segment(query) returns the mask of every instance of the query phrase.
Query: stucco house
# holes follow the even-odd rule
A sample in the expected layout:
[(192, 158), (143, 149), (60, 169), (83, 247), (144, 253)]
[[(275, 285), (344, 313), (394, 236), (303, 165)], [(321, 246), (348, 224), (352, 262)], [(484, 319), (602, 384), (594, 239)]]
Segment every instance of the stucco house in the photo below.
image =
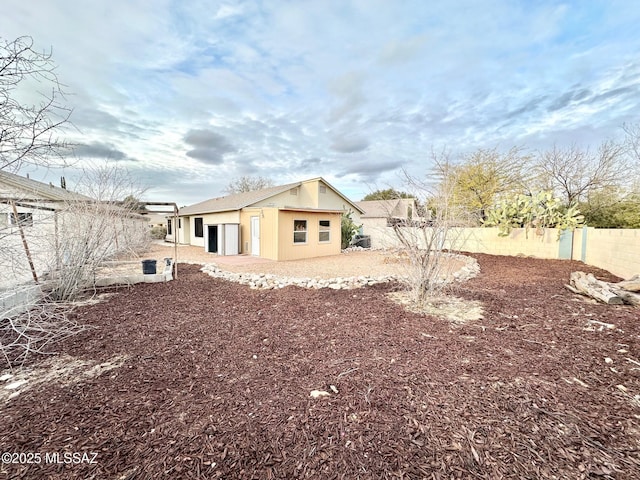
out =
[(222, 255), (246, 254), (274, 260), (291, 260), (339, 254), (341, 246), (341, 213), (352, 211), (356, 218), (363, 213), (361, 209), (322, 178), (311, 179), (249, 192), (245, 192), (211, 199), (180, 209), (177, 218), (167, 218), (167, 240), (203, 247), (205, 251)]
[(132, 238), (149, 235), (145, 217), (126, 212), (122, 213), (117, 205), (102, 204), (87, 196), (57, 186), (0, 170), (0, 267), (3, 273), (0, 277), (0, 290), (26, 283), (39, 283), (40, 277), (59, 268), (61, 264), (70, 265), (80, 257), (74, 247), (86, 243), (86, 231), (97, 231), (90, 239), (92, 244), (84, 247), (99, 250), (106, 256), (128, 246)]
[(356, 205), (364, 212), (360, 217), (360, 222), (363, 234), (370, 236), (371, 240), (371, 246), (379, 248), (387, 248), (395, 245), (395, 242), (390, 241), (389, 228), (395, 224), (405, 225), (420, 219), (417, 215), (417, 208), (415, 198), (396, 198), (398, 199), (364, 201), (356, 202)]
[[(83, 195), (56, 186), (4, 171), (0, 171), (0, 252), (0, 265), (3, 270), (0, 289), (16, 285), (32, 279), (50, 268), (51, 264), (51, 257), (55, 255), (56, 237), (61, 221), (58, 212), (65, 202), (91, 199)], [(32, 260), (30, 266), (27, 251)]]

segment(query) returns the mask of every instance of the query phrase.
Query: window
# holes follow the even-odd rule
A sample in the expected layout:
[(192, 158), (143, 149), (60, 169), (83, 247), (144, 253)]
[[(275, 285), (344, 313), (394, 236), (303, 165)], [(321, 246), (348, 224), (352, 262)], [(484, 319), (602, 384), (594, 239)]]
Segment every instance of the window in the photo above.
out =
[(198, 237), (203, 238), (203, 218), (201, 217), (197, 217), (194, 219), (195, 233), (195, 237)]
[(319, 223), (319, 242), (330, 242), (330, 221), (328, 220), (320, 220)]
[(169, 219), (167, 221), (167, 234), (170, 235), (172, 234), (172, 221), (173, 220)]
[(295, 196), (296, 195), (298, 194), (298, 188), (296, 187), (297, 188), (290, 189), (290, 194)]
[(182, 225), (181, 218), (178, 218), (178, 228), (181, 229), (182, 227)]
[(327, 189), (326, 186), (322, 185), (320, 185), (319, 188), (319, 193), (322, 194), (326, 194)]
[(307, 220), (294, 220), (294, 243), (307, 243)]
[(10, 213), (9, 222), (12, 225), (16, 225), (20, 224), (22, 226), (33, 226), (33, 217), (32, 213), (17, 213), (17, 219), (14, 213)]

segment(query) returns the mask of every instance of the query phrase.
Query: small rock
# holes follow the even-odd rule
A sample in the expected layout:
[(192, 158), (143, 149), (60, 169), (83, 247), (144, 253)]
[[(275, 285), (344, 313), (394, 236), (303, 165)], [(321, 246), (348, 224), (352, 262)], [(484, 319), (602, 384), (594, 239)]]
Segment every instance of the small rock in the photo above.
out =
[(27, 380), (20, 380), (13, 382), (5, 386), (4, 388), (7, 389), (11, 390), (16, 389), (23, 385), (27, 383)]
[(312, 390), (310, 393), (310, 397), (316, 399), (325, 397), (330, 396), (330, 393), (326, 391), (320, 390)]
[(338, 394), (339, 392), (336, 386), (334, 385), (330, 385), (330, 389), (334, 392), (332, 393)]

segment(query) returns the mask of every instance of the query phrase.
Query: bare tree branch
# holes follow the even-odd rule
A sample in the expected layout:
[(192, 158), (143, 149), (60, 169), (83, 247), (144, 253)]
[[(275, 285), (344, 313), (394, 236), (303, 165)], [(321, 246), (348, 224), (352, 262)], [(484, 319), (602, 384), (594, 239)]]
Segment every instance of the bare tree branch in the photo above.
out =
[(551, 149), (540, 153), (534, 162), (533, 169), (536, 175), (536, 181), (542, 189), (551, 190), (561, 197), (569, 205), (574, 205), (588, 196), (589, 193), (605, 188), (622, 184), (629, 173), (629, 167), (624, 146), (613, 141), (604, 141), (595, 152), (574, 145), (564, 148), (555, 146)]
[(231, 181), (224, 190), (226, 194), (231, 194), (255, 191), (274, 186), (274, 182), (268, 178), (259, 176), (255, 177), (247, 176), (242, 176)]
[[(60, 103), (59, 99), (64, 97), (62, 86), (57, 78), (51, 52), (39, 52), (33, 49), (33, 39), (29, 37), (20, 37), (12, 41), (0, 41), (0, 168), (16, 171), (25, 163), (47, 166), (66, 164), (65, 156), (70, 145), (59, 138), (58, 134), (69, 121), (72, 110)], [(37, 99), (32, 104), (18, 100), (28, 93), (33, 95), (37, 84), (44, 84), (49, 93), (37, 93)]]

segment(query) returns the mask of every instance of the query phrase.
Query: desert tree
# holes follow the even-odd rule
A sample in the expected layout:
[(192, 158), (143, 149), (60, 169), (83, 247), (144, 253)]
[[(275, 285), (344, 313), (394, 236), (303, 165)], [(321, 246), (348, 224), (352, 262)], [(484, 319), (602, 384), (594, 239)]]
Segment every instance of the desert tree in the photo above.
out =
[(514, 147), (505, 152), (501, 152), (497, 148), (489, 149), (479, 149), (469, 154), (463, 155), (455, 160), (448, 154), (437, 155), (433, 159), (434, 170), (433, 174), (440, 182), (444, 190), (449, 196), (446, 203), (447, 209), (451, 212), (456, 209), (459, 211), (458, 220), (462, 220), (463, 213), (472, 224), (478, 224), (486, 219), (488, 211), (501, 196), (522, 189), (525, 182), (524, 167), (528, 160), (528, 156), (524, 155), (521, 148)]
[(565, 147), (555, 146), (548, 150), (541, 151), (532, 162), (532, 172), (534, 176), (534, 184), (541, 190), (551, 190), (562, 199), (567, 207), (574, 205), (586, 199), (596, 191), (622, 185), (630, 175), (630, 167), (625, 144), (609, 140), (601, 143), (597, 149), (584, 148), (576, 145)]
[(411, 194), (403, 191), (399, 191), (391, 187), (386, 189), (379, 189), (372, 192), (368, 194), (363, 197), (363, 201), (389, 200), (404, 198), (412, 198)]
[(51, 52), (35, 50), (32, 37), (26, 36), (11, 40), (0, 39), (0, 169), (16, 171), (25, 164), (44, 166), (60, 165), (66, 163), (68, 144), (58, 136), (69, 121), (71, 110), (60, 102), (63, 97), (63, 90), (56, 74)]
[(274, 186), (274, 182), (270, 178), (259, 176), (242, 176), (231, 180), (224, 190), (225, 193), (230, 194), (249, 192), (271, 187)]
[(606, 187), (589, 193), (583, 201), (578, 204), (580, 211), (584, 214), (585, 222), (588, 226), (599, 228), (621, 228), (636, 229), (640, 228), (640, 181), (637, 181), (627, 188), (617, 187)]

